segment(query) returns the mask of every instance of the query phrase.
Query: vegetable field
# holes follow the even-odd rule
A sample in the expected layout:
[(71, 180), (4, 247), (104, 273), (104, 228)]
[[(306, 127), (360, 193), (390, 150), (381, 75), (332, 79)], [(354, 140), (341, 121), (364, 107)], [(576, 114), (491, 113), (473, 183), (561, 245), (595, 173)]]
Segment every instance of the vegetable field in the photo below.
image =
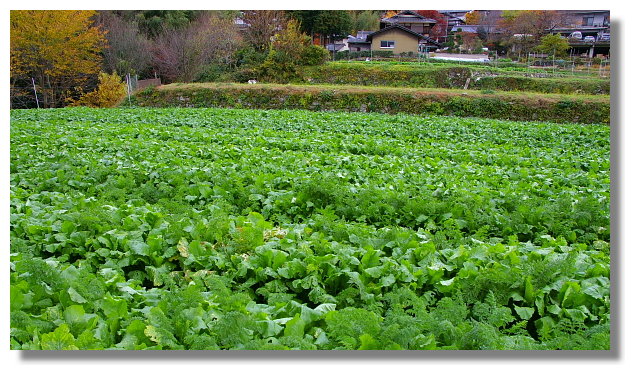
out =
[(99, 109), (71, 108), (53, 110), (15, 110), (11, 112), (10, 236), (11, 242), (11, 348), (16, 349), (410, 349), (610, 349), (610, 130), (609, 126), (502, 121), (468, 118), (321, 112), (164, 108)]

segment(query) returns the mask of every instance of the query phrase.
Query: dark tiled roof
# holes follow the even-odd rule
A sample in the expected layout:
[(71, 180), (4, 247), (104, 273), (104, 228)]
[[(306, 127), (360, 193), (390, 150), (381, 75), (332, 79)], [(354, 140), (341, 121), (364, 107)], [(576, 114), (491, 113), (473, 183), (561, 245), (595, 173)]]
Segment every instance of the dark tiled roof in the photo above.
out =
[(394, 16), (396, 17), (386, 18), (381, 20), (381, 22), (388, 23), (428, 23), (435, 24), (438, 22), (437, 21), (433, 19), (423, 18), (420, 19), (411, 17), (400, 17)]
[(349, 35), (348, 41), (349, 45), (351, 43), (371, 43), (365, 39), (367, 38), (357, 38), (350, 36)]
[(441, 48), (442, 44), (430, 38), (426, 37), (424, 37), (426, 43), (432, 44), (438, 47), (439, 48)]
[(381, 19), (381, 22), (388, 23), (431, 23), (436, 24), (437, 22), (436, 20), (424, 17), (413, 11), (404, 11), (391, 17)]
[[(444, 14), (460, 17), (464, 17), (466, 13), (470, 12), (472, 10), (440, 10), (437, 12)], [(458, 16), (458, 14), (462, 14), (462, 16)]]
[(451, 31), (455, 32), (459, 30), (460, 28), (463, 32), (474, 33), (478, 33), (479, 28), (481, 28), (487, 32), (494, 33), (501, 31), (496, 27), (491, 25), (455, 25), (457, 26), (453, 26)]
[(570, 13), (578, 14), (591, 13), (608, 13), (611, 11), (607, 10), (571, 10)]
[(348, 38), (348, 43), (369, 43), (371, 42), (367, 41), (367, 37), (368, 35), (373, 33), (375, 31), (358, 31), (356, 36), (349, 35)]
[(337, 43), (335, 45), (331, 44), (327, 44), (326, 47), (327, 50), (331, 51), (336, 50), (334, 51), (338, 51), (345, 46), (345, 44), (341, 44)]

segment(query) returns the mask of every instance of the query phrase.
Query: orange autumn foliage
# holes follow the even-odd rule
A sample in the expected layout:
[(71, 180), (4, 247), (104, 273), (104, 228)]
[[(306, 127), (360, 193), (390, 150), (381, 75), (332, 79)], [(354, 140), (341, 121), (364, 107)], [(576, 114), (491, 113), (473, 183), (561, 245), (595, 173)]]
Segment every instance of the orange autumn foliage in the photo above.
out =
[(99, 84), (96, 90), (82, 95), (78, 101), (72, 101), (71, 106), (85, 106), (97, 108), (111, 108), (117, 106), (125, 98), (126, 92), (126, 85), (117, 74), (118, 73), (109, 74), (102, 72), (99, 76)]
[(87, 82), (88, 79), (96, 77), (101, 68), (102, 57), (101, 52), (106, 45), (105, 32), (93, 25), (92, 18), (97, 12), (86, 10), (11, 10), (10, 15), (10, 70), (12, 80), (33, 78), (43, 94), (43, 99), (45, 107), (56, 107), (64, 104), (67, 98), (74, 94), (74, 88)]

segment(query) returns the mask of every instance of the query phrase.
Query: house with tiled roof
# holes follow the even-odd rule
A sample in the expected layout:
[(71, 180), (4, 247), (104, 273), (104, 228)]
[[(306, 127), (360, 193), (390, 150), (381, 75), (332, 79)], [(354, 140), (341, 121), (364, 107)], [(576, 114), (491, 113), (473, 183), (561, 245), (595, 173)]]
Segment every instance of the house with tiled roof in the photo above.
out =
[(411, 52), (416, 53), (419, 51), (432, 51), (442, 46), (427, 36), (399, 24), (392, 24), (368, 35), (366, 40), (370, 42), (370, 50), (390, 50), (397, 54)]
[(348, 42), (349, 50), (353, 52), (373, 50), (374, 51), (391, 51), (395, 54), (410, 53), (416, 53), (420, 51), (432, 51), (442, 47), (439, 43), (431, 39), (429, 36), (430, 29), (436, 24), (436, 20), (426, 18), (412, 11), (403, 11), (393, 16), (382, 18), (380, 22), (380, 30), (372, 32), (366, 31), (359, 31), (355, 37), (349, 35)]
[(382, 18), (380, 21), (380, 30), (395, 25), (399, 25), (405, 28), (413, 31), (424, 36), (429, 36), (431, 30), (437, 22), (436, 20), (424, 17), (412, 10), (405, 10), (391, 17)]

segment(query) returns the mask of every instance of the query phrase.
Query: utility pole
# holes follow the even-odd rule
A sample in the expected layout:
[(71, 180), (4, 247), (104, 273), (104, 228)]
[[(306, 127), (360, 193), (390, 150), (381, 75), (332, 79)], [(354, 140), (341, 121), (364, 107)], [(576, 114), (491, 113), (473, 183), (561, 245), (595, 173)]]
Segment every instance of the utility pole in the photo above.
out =
[(38, 110), (39, 108), (40, 110), (39, 101), (37, 94), (34, 78), (32, 76), (32, 80), (33, 88), (34, 92), (37, 106)]
[(331, 39), (333, 50), (333, 62), (335, 62), (335, 55), (336, 51), (335, 44), (335, 38), (332, 34)]
[(130, 95), (131, 88), (130, 77), (130, 73), (126, 74), (127, 93), (129, 104), (130, 106), (131, 102)]

